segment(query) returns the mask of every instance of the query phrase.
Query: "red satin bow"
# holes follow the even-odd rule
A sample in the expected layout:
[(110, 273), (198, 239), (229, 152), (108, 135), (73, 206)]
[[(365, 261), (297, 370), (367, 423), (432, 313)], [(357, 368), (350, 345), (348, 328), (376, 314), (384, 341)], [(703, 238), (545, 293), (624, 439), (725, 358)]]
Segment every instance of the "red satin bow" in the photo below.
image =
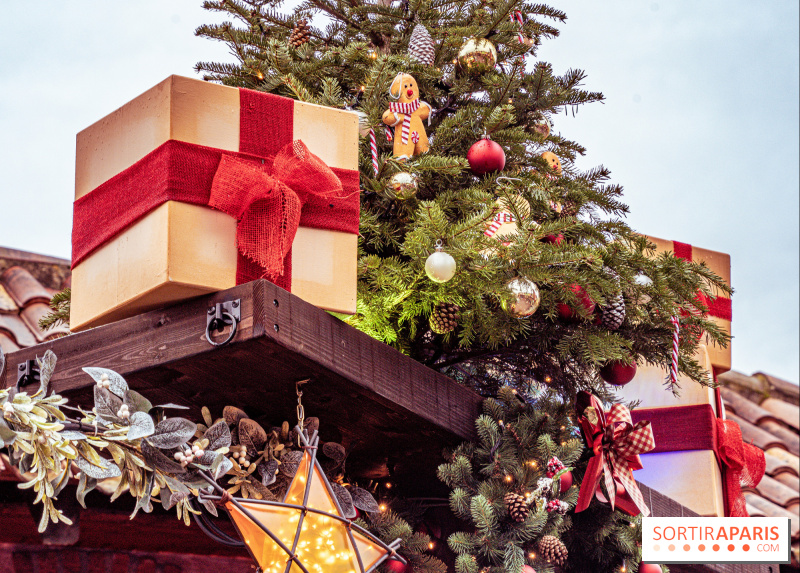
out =
[(649, 421), (642, 421), (633, 426), (629, 410), (622, 404), (615, 404), (606, 412), (597, 398), (586, 392), (580, 392), (578, 396), (578, 418), (588, 445), (592, 448), (594, 455), (590, 461), (580, 489), (576, 512), (584, 511), (589, 505), (594, 494), (601, 498), (600, 480), (603, 479), (611, 506), (630, 515), (649, 515), (649, 511), (631, 472), (643, 468), (638, 455), (652, 450), (655, 446), (655, 442)]
[(231, 155), (223, 154), (211, 186), (209, 206), (224, 212), (237, 220), (237, 248), (241, 255), (258, 265), (263, 271), (262, 276), (272, 281), (284, 273), (284, 260), (289, 252), (299, 225), (302, 205), (309, 196), (314, 195), (323, 198), (341, 198), (343, 191), (342, 183), (333, 171), (320, 159), (309, 151), (302, 141), (297, 140), (283, 147), (275, 157), (271, 169), (262, 163)]

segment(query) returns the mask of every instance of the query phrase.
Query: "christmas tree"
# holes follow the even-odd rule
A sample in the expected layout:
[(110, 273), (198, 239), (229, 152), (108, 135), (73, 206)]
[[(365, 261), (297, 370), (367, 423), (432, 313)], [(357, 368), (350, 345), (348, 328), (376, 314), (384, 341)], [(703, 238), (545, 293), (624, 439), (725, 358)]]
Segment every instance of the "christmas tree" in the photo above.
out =
[(639, 521), (598, 502), (573, 516), (578, 490), (560, 482), (564, 473), (581, 481), (591, 455), (575, 427), (575, 396), (581, 389), (612, 402), (614, 383), (624, 383), (633, 363), (671, 366), (675, 320), (681, 324), (677, 368), (699, 384), (711, 382), (694, 357), (703, 330), (714, 344), (727, 344), (726, 335), (704, 317), (708, 300), (731, 291), (704, 266), (666, 254), (655, 256), (653, 245), (626, 225), (621, 186), (611, 182), (608, 168), (578, 169), (574, 160), (587, 150), (554, 130), (557, 113), (604, 100), (601, 93), (583, 89), (584, 73), (574, 68), (560, 73), (535, 57), (540, 43), (556, 38), (566, 15), (556, 8), (517, 0), (418, 1), (353, 3), (342, 0), (310, 0), (282, 13), (279, 2), (227, 0), (205, 2), (205, 8), (229, 16), (233, 21), (200, 27), (196, 34), (227, 43), (238, 62), (197, 64), (206, 79), (360, 113), (361, 212), (358, 311), (347, 322), (489, 397), (485, 413), (476, 422), (480, 442), (460, 446), (439, 469), (440, 478), (451, 488), (450, 508), (466, 525), (448, 539), (457, 572), (499, 571), (615, 571), (639, 568)]
[[(280, 12), (280, 2), (228, 0), (204, 2), (205, 8), (231, 16), (232, 22), (199, 27), (196, 34), (228, 43), (237, 63), (198, 63), (205, 79), (359, 112), (362, 124), (360, 167), (362, 196), (361, 211), (358, 310), (347, 322), (488, 396), (508, 384), (521, 388), (544, 382), (570, 396), (583, 389), (607, 398), (608, 388), (597, 373), (603, 366), (636, 362), (669, 366), (673, 334), (672, 316), (681, 316), (680, 370), (702, 384), (709, 380), (693, 357), (699, 332), (705, 331), (714, 343), (726, 344), (725, 334), (703, 316), (705, 299), (727, 292), (727, 287), (707, 268), (669, 255), (654, 257), (648, 241), (625, 225), (621, 186), (611, 183), (607, 167), (579, 171), (573, 162), (586, 149), (553, 131), (554, 116), (560, 111), (603, 100), (603, 94), (582, 89), (583, 71), (569, 70), (559, 76), (548, 63), (536, 61), (537, 46), (559, 35), (553, 24), (567, 19), (561, 10), (521, 1), (385, 2), (352, 3), (341, 0), (302, 2), (289, 13)], [(407, 98), (416, 111), (397, 111)]]

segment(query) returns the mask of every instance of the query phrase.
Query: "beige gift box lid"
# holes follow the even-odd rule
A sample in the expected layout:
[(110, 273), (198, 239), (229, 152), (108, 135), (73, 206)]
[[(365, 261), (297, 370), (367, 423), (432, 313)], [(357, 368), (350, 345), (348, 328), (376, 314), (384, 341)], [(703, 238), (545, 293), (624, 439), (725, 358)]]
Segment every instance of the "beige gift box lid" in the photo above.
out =
[[(235, 286), (236, 258), (235, 239), (236, 223), (233, 218), (208, 208), (171, 201), (156, 208), (91, 254), (73, 269), (70, 325), (73, 332), (96, 326), (199, 295)], [(231, 151), (239, 151), (239, 89), (178, 76), (171, 76), (78, 134), (76, 142), (76, 200), (127, 168), (170, 139)], [(341, 313), (355, 313), (357, 269), (357, 234), (300, 227), (292, 247), (292, 293), (317, 306)], [(295, 101), (293, 117), (293, 135), (330, 166), (352, 170), (358, 170), (358, 117), (356, 113)]]

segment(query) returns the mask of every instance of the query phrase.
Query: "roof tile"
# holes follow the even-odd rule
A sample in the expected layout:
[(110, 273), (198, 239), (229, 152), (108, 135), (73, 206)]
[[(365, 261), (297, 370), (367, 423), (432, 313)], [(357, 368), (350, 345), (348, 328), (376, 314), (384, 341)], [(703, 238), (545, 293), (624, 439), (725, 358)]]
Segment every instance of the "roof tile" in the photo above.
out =
[(760, 404), (762, 408), (770, 412), (777, 418), (787, 425), (794, 428), (796, 430), (800, 430), (800, 407), (774, 398), (768, 398)]
[(787, 473), (778, 475), (774, 478), (779, 481), (793, 490), (800, 492), (800, 478)]
[(753, 424), (758, 425), (761, 421), (769, 419), (777, 419), (771, 412), (762, 408), (755, 403), (729, 388), (721, 387), (720, 392), (726, 406), (726, 412), (731, 412)]
[(800, 457), (797, 456), (781, 448), (771, 448), (766, 451), (767, 454), (778, 458), (784, 461), (787, 467), (791, 469), (795, 475), (800, 475)]
[(38, 325), (40, 319), (51, 311), (50, 306), (44, 303), (39, 302), (28, 305), (22, 312), (21, 317), (22, 319), (39, 342), (41, 342), (69, 334), (69, 329), (64, 325), (51, 328), (46, 331), (42, 331)]
[(33, 333), (28, 328), (21, 318), (15, 314), (0, 314), (0, 331), (3, 331), (10, 336), (19, 347), (25, 347), (37, 344), (37, 340)]
[(791, 520), (791, 533), (792, 539), (798, 539), (800, 536), (800, 515), (792, 513), (770, 501), (753, 493), (745, 493), (746, 503), (754, 507), (761, 512), (767, 517), (789, 517)]
[(773, 455), (765, 451), (766, 473), (767, 474), (777, 478), (777, 476), (782, 474), (795, 475), (795, 469), (784, 459)]
[(35, 279), (29, 271), (19, 266), (14, 266), (5, 270), (0, 277), (0, 281), (19, 307), (23, 308), (32, 302), (49, 302), (50, 296), (45, 287)]
[(747, 511), (750, 517), (767, 517), (767, 515), (761, 510), (747, 503), (746, 506)]
[(784, 380), (762, 372), (758, 372), (752, 375), (766, 384), (768, 388), (769, 395), (780, 398), (789, 403), (796, 405), (800, 405), (800, 387), (796, 384)]
[(726, 414), (728, 419), (736, 422), (741, 428), (744, 443), (751, 443), (764, 450), (776, 447), (784, 449), (788, 451), (788, 447), (783, 441), (764, 430), (750, 423), (734, 414)]
[(19, 348), (14, 339), (4, 332), (0, 330), (0, 349), (4, 354), (8, 354), (12, 352), (16, 352)]
[(787, 428), (781, 423), (774, 420), (763, 420), (757, 425), (762, 429), (782, 440), (789, 452), (800, 456), (800, 436), (792, 430)]
[(19, 310), (16, 304), (1, 283), (0, 286), (0, 313), (15, 313)]
[(794, 489), (777, 480), (765, 475), (757, 486), (756, 489), (760, 495), (785, 508), (791, 504), (800, 503), (800, 490)]

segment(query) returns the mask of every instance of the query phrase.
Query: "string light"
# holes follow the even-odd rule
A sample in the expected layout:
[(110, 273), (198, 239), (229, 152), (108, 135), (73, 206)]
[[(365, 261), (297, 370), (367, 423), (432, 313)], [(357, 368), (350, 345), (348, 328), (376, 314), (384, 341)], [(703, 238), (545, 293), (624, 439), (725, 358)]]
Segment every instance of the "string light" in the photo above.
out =
[(392, 485), (392, 483), (391, 482), (387, 482), (386, 481), (385, 486), (387, 489), (391, 489)]
[(435, 547), (435, 545), (433, 541), (432, 541), (428, 543), (428, 546), (429, 550), (433, 550)]
[(359, 89), (359, 91), (363, 93), (365, 90), (365, 86), (363, 85), (361, 85)]
[(380, 504), (379, 509), (382, 512), (386, 511), (387, 508), (385, 504)]
[(545, 376), (544, 381), (546, 384), (550, 384), (552, 382), (552, 378), (549, 376)]
[(507, 474), (505, 477), (505, 481), (511, 483), (513, 479), (512, 476)]

